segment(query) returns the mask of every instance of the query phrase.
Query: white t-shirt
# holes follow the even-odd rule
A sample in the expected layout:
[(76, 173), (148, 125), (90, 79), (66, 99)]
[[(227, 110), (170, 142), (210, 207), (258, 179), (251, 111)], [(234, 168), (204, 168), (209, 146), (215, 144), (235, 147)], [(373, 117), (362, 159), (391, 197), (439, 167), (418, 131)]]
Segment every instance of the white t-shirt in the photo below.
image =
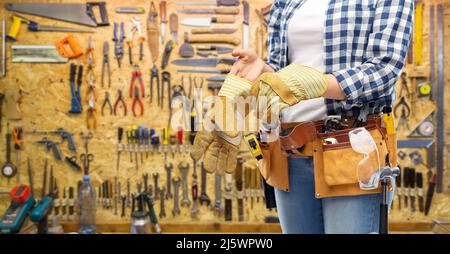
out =
[[(287, 35), (288, 53), (288, 57), (289, 63), (295, 63), (315, 68), (323, 72), (325, 71), (324, 60), (325, 56), (324, 43), (324, 32), (326, 17), (326, 12), (329, 4), (329, 0), (307, 0), (299, 9), (295, 11), (288, 25)], [(309, 100), (302, 101), (297, 104), (285, 109), (281, 113), (281, 122), (285, 123), (294, 122), (301, 122), (315, 120), (323, 120), (327, 115), (325, 100), (323, 97)]]

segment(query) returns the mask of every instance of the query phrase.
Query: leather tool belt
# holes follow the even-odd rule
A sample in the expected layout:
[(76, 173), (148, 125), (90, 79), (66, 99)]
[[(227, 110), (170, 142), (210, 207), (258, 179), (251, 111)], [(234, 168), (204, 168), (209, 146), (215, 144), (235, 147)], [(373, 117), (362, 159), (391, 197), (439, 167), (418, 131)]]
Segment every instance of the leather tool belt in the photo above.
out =
[[(298, 123), (294, 123), (282, 124), (282, 130), (279, 137), (279, 142), (280, 148), (284, 151), (285, 155), (292, 157), (297, 157), (312, 156), (312, 147), (312, 143), (317, 137), (326, 141), (330, 137), (329, 142), (336, 141), (335, 148), (339, 150), (340, 143), (348, 142), (348, 132), (352, 130), (352, 126), (357, 119), (357, 117), (341, 117), (340, 122), (341, 126), (347, 126), (346, 128), (327, 133), (325, 130), (326, 121), (323, 120)], [(368, 115), (366, 125), (363, 126), (369, 131), (376, 129), (379, 129), (384, 135), (385, 133), (381, 126), (382, 119), (381, 115)]]

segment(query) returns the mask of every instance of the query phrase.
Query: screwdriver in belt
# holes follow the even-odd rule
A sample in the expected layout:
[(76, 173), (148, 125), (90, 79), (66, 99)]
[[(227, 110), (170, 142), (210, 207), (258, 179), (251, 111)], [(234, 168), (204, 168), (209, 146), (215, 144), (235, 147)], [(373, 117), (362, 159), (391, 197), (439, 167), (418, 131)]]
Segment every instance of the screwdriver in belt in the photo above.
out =
[(168, 144), (169, 144), (168, 141), (168, 130), (167, 128), (163, 128), (162, 133), (162, 143), (164, 151), (164, 160), (167, 161), (167, 154), (168, 150), (167, 152)]
[(130, 155), (130, 162), (133, 162), (132, 157), (132, 152), (131, 148), (132, 140), (132, 132), (131, 127), (127, 127), (127, 133), (126, 131), (127, 137), (127, 147), (129, 151)]
[(123, 128), (119, 127), (118, 130), (118, 136), (117, 153), (117, 167), (116, 169), (118, 172), (119, 168), (120, 157), (121, 149), (121, 144), (123, 136)]

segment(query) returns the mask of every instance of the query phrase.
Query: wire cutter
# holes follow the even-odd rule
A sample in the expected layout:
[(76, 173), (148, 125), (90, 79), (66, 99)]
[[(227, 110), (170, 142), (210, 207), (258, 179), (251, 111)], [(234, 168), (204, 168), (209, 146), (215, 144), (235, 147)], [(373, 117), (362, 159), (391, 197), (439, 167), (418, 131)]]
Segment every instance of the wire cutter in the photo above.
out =
[(105, 97), (104, 101), (102, 105), (101, 111), (102, 117), (104, 114), (104, 109), (107, 104), (110, 111), (110, 115), (112, 115), (113, 111), (113, 109), (109, 98), (109, 94), (108, 91), (105, 91)]
[(118, 96), (114, 104), (114, 115), (117, 115), (117, 109), (119, 105), (119, 102), (122, 106), (124, 111), (124, 116), (128, 115), (127, 114), (127, 107), (125, 101), (123, 99), (122, 90), (119, 89), (118, 92)]
[(101, 81), (102, 87), (104, 87), (104, 83), (105, 77), (104, 79), (105, 73), (105, 65), (108, 77), (108, 86), (110, 89), (111, 85), (111, 75), (109, 57), (109, 44), (106, 40), (103, 45), (103, 63), (102, 68)]
[(123, 41), (125, 37), (124, 34), (124, 24), (122, 21), (120, 24), (120, 37), (117, 36), (118, 31), (118, 25), (115, 21), (114, 23), (114, 36), (113, 40), (115, 43), (115, 57), (117, 60), (118, 66), (120, 69), (121, 63), (121, 61), (123, 57)]
[(143, 102), (142, 101), (139, 95), (139, 90), (137, 86), (135, 86), (134, 89), (134, 97), (132, 105), (132, 111), (134, 116), (136, 117), (136, 113), (135, 109), (136, 103), (138, 103), (140, 108), (140, 115), (142, 116), (144, 112)]
[(139, 69), (139, 65), (135, 65), (134, 67), (134, 71), (132, 73), (132, 77), (130, 87), (130, 98), (133, 98), (133, 93), (135, 86), (136, 79), (138, 79), (142, 95), (142, 97), (145, 97), (145, 93), (144, 86), (142, 78), (142, 74)]

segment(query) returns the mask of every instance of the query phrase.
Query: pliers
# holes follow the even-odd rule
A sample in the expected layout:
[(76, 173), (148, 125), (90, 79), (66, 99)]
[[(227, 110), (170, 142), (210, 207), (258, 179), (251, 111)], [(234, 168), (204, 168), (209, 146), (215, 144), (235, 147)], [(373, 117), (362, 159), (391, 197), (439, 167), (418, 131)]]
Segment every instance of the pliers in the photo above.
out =
[(150, 71), (151, 76), (150, 85), (150, 103), (152, 103), (153, 93), (153, 81), (156, 80), (157, 97), (158, 101), (158, 106), (160, 102), (159, 100), (160, 96), (160, 84), (159, 73), (157, 68), (155, 64)]
[(113, 40), (115, 43), (115, 59), (116, 57), (118, 64), (119, 69), (121, 65), (121, 61), (123, 57), (123, 41), (125, 37), (124, 34), (124, 24), (122, 21), (120, 24), (120, 37), (117, 36), (118, 25), (115, 21), (114, 24), (114, 36)]
[(97, 121), (95, 105), (95, 100), (92, 94), (90, 95), (88, 102), (88, 107), (87, 111), (86, 120), (87, 126), (89, 130), (98, 128), (97, 127)]
[(135, 86), (136, 79), (138, 79), (142, 95), (142, 97), (145, 97), (145, 93), (144, 86), (142, 78), (142, 74), (139, 69), (139, 66), (137, 65), (134, 66), (134, 70), (132, 73), (132, 77), (130, 87), (130, 98), (133, 98), (133, 93)]
[(122, 90), (119, 89), (118, 92), (118, 97), (115, 102), (114, 105), (114, 115), (117, 115), (117, 109), (119, 105), (119, 101), (120, 102), (124, 110), (124, 116), (128, 115), (127, 114), (127, 107), (125, 101), (123, 99)]
[(106, 68), (108, 76), (108, 86), (110, 89), (111, 85), (111, 75), (109, 57), (109, 43), (105, 41), (103, 47), (103, 63), (102, 67), (101, 82), (103, 88), (104, 86), (104, 79), (105, 65), (106, 67)]
[(142, 101), (139, 95), (139, 90), (137, 86), (135, 86), (134, 89), (134, 97), (132, 105), (132, 110), (134, 117), (138, 116), (136, 114), (135, 108), (137, 102), (138, 103), (140, 108), (140, 116), (142, 116), (144, 112), (144, 109)]
[(110, 112), (110, 116), (111, 114), (112, 116), (113, 110), (109, 97), (109, 95), (108, 91), (105, 91), (105, 97), (104, 101), (102, 105), (101, 111), (102, 117), (104, 114), (104, 109), (106, 105), (108, 105)]

